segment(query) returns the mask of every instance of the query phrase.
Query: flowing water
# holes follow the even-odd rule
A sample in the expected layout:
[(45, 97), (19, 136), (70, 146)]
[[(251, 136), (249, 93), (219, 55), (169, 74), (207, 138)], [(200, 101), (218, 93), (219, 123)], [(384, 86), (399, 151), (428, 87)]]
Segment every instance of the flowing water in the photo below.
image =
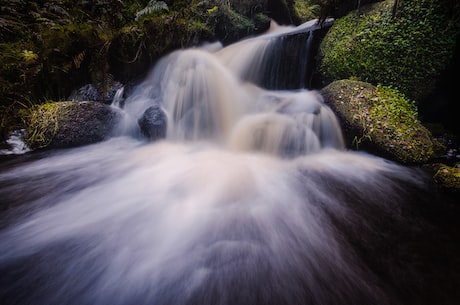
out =
[[(459, 266), (446, 255), (458, 250), (446, 235), (438, 235), (438, 228), (424, 218), (421, 208), (435, 198), (426, 192), (427, 182), (423, 173), (370, 155), (345, 151), (338, 122), (317, 92), (304, 90), (267, 90), (250, 75), (257, 76), (270, 61), (261, 53), (277, 46), (276, 32), (224, 48), (210, 47), (176, 51), (160, 61), (151, 74), (124, 102), (125, 120), (119, 125), (118, 136), (101, 143), (73, 149), (34, 153), (2, 161), (0, 171), (0, 195), (3, 211), (0, 215), (0, 304), (323, 304), (457, 304), (455, 275)], [(149, 143), (141, 138), (137, 121), (151, 105), (161, 106), (168, 118), (166, 139)]]

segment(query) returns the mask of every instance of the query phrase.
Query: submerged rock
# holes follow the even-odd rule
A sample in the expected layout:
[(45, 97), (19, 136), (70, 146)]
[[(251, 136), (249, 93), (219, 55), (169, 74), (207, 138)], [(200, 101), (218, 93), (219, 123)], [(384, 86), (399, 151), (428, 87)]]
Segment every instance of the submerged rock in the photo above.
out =
[(103, 140), (111, 135), (112, 131), (116, 124), (121, 118), (122, 114), (116, 108), (97, 102), (55, 102), (41, 105), (35, 106), (30, 110), (26, 118), (27, 123), (26, 130), (26, 142), (28, 146), (34, 149), (39, 148), (59, 148), (72, 147), (90, 144)]
[(434, 146), (431, 134), (420, 122), (417, 118), (417, 113), (414, 105), (395, 90), (385, 87), (377, 87), (364, 82), (349, 80), (341, 80), (332, 83), (323, 89), (322, 93), (326, 101), (336, 113), (340, 120), (346, 140), (346, 146), (356, 149), (362, 149), (383, 157), (403, 163), (423, 163), (429, 160), (434, 154)]
[(159, 105), (153, 105), (145, 110), (142, 117), (138, 121), (139, 126), (142, 132), (145, 136), (151, 140), (157, 140), (166, 137), (167, 123), (167, 118), (166, 114)]

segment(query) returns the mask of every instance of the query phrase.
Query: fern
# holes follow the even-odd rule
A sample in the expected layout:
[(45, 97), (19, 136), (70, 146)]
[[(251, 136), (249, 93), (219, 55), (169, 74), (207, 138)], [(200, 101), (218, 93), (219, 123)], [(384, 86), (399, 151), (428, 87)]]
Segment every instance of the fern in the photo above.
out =
[(84, 50), (78, 54), (77, 55), (73, 57), (73, 61), (76, 68), (79, 69), (81, 65), (81, 64), (85, 58), (86, 52), (86, 50)]
[(164, 2), (163, 1), (159, 1), (151, 0), (145, 8), (144, 8), (140, 11), (136, 13), (136, 17), (135, 20), (137, 21), (142, 17), (154, 14), (155, 13), (169, 11), (168, 5)]

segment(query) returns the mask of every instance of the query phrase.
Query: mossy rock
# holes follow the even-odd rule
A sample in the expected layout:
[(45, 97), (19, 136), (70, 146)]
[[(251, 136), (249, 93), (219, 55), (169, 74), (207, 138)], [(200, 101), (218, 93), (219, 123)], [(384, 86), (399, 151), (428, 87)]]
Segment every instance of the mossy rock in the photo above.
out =
[(324, 39), (320, 47), (319, 70), (325, 83), (352, 77), (375, 85), (380, 84), (394, 87), (413, 100), (419, 101), (425, 97), (433, 90), (436, 79), (450, 62), (455, 50), (455, 38), (460, 29), (458, 21), (459, 13), (450, 12), (441, 0), (400, 1), (396, 15), (392, 16), (393, 0), (388, 0), (382, 2), (366, 6), (359, 11), (354, 11), (344, 17), (337, 20)]
[(61, 148), (81, 146), (102, 141), (111, 135), (114, 128), (121, 118), (121, 113), (114, 108), (104, 104), (96, 102), (53, 102), (32, 107), (25, 116), (26, 134), (26, 142), (29, 147), (33, 149), (52, 148)]
[(442, 164), (439, 167), (439, 168), (433, 178), (434, 178), (435, 182), (437, 183), (444, 188), (448, 190), (453, 191), (457, 193), (460, 193), (460, 168), (458, 167), (452, 167)]
[(321, 91), (326, 101), (336, 113), (340, 120), (346, 138), (347, 146), (354, 149), (363, 149), (380, 156), (406, 164), (425, 163), (433, 156), (434, 148), (431, 134), (418, 120), (414, 104), (408, 100), (394, 89), (380, 86), (377, 87), (367, 83), (353, 80), (340, 80), (330, 84)]

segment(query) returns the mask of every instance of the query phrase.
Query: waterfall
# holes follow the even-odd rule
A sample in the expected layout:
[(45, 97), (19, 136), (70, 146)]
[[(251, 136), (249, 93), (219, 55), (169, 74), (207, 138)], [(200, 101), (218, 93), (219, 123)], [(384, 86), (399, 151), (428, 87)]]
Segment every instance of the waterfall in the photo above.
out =
[[(300, 86), (304, 81), (304, 75), (299, 75), (299, 90), (275, 91), (263, 88), (265, 75), (280, 74), (270, 80), (269, 88), (283, 86), (282, 78), (291, 72), (280, 70), (282, 57), (279, 53), (286, 49), (285, 37), (296, 37), (291, 32), (303, 34), (298, 28), (274, 26), (267, 34), (242, 41), (224, 48), (207, 47), (176, 51), (162, 59), (156, 66), (151, 74), (125, 102), (125, 111), (133, 117), (138, 119), (150, 107), (156, 105), (164, 110), (168, 118), (167, 139), (179, 141), (190, 141), (205, 140), (239, 150), (259, 151), (277, 155), (293, 157), (307, 153), (312, 153), (326, 147), (340, 149), (344, 147), (340, 129), (334, 114), (323, 102), (319, 94), (307, 90)], [(308, 37), (312, 37), (315, 26), (312, 21), (301, 27)], [(301, 49), (308, 55), (308, 39)], [(306, 64), (302, 63), (299, 71), (306, 72)], [(276, 71), (269, 71), (265, 67), (277, 66)]]
[[(424, 275), (431, 262), (419, 251), (432, 246), (446, 260), (437, 233), (431, 239), (413, 203), (421, 204), (430, 198), (425, 193), (427, 186), (423, 173), (370, 155), (345, 151), (339, 126), (334, 115), (318, 93), (304, 88), (273, 90), (256, 81), (284, 41), (280, 35), (309, 32), (309, 28), (304, 25), (298, 28), (285, 28), (223, 48), (215, 46), (174, 51), (158, 62), (151, 73), (124, 101), (125, 120), (119, 125), (121, 135), (100, 143), (77, 148), (35, 153), (16, 159), (0, 160), (0, 301), (6, 305), (79, 305), (102, 304), (120, 305), (249, 304), (331, 305), (340, 304), (427, 304), (446, 295), (444, 290), (434, 293), (432, 288), (438, 277)], [(164, 139), (148, 143), (142, 136), (137, 122), (146, 114), (152, 113), (156, 122), (167, 124)], [(439, 274), (450, 274), (448, 265)]]
[[(269, 32), (265, 35), (250, 39), (237, 43), (218, 51), (217, 56), (235, 73), (243, 80), (251, 82), (268, 89), (298, 89), (310, 86), (312, 74), (312, 65), (314, 52), (311, 52), (315, 35), (322, 28), (314, 21), (310, 21), (296, 28), (285, 26), (279, 26), (273, 23)], [(325, 26), (331, 25), (332, 20), (327, 20)]]

